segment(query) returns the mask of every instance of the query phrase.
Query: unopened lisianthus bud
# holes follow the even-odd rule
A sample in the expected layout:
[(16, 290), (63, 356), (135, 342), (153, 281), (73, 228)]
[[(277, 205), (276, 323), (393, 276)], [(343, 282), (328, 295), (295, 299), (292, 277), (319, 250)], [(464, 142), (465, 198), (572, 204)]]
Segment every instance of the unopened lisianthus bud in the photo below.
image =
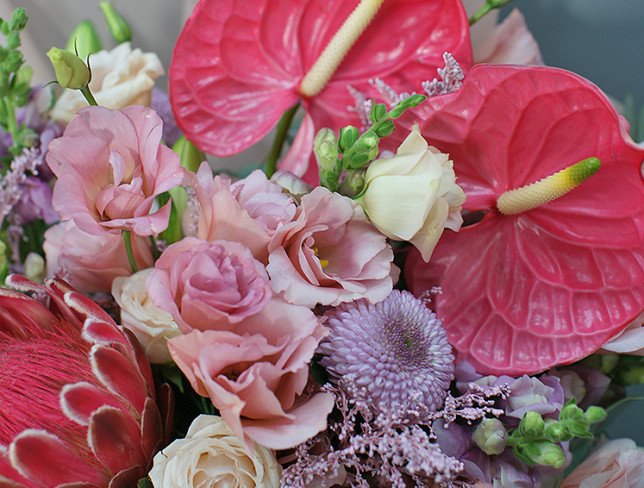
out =
[(338, 142), (335, 134), (331, 129), (323, 128), (317, 134), (314, 140), (314, 152), (318, 165), (321, 185), (333, 191), (337, 188), (339, 178), (341, 170), (341, 164), (339, 159)]
[(132, 36), (131, 30), (129, 25), (114, 6), (109, 1), (100, 1), (99, 6), (103, 13), (109, 31), (117, 43), (122, 43), (130, 41)]
[(24, 273), (26, 277), (35, 282), (41, 282), (43, 279), (45, 271), (45, 261), (43, 257), (39, 254), (34, 252), (30, 252), (26, 257), (24, 264)]
[(102, 50), (102, 43), (98, 33), (91, 21), (86, 20), (79, 23), (75, 28), (68, 40), (65, 49), (70, 52), (75, 53), (83, 59), (86, 59), (89, 55)]
[(58, 83), (64, 88), (75, 89), (80, 89), (88, 85), (90, 78), (90, 72), (86, 64), (81, 58), (70, 52), (58, 48), (52, 47), (47, 54), (50, 59), (54, 69)]
[(484, 452), (489, 455), (497, 455), (503, 452), (506, 446), (507, 440), (507, 432), (501, 422), (495, 418), (484, 418), (481, 422), (475, 429), (472, 438), (473, 442)]

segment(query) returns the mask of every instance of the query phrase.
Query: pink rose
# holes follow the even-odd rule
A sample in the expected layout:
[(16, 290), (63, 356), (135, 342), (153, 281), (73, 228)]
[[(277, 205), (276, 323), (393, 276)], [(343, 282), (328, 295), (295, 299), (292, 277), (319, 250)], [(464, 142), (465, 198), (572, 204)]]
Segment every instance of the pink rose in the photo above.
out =
[(259, 312), (265, 307), (272, 294), (268, 276), (263, 264), (255, 259), (248, 248), (237, 242), (220, 240), (209, 242), (192, 237), (187, 237), (167, 248), (155, 264), (155, 269), (147, 279), (147, 284), (149, 295), (155, 305), (171, 314), (183, 332), (187, 333), (194, 329), (205, 330), (213, 329), (222, 330), (234, 330), (234, 325), (246, 318)]
[(334, 401), (332, 395), (321, 393), (307, 399), (301, 396), (308, 381), (310, 362), (319, 342), (326, 331), (312, 312), (306, 308), (289, 304), (276, 297), (259, 313), (237, 324), (235, 331), (196, 331), (169, 340), (169, 349), (174, 360), (200, 395), (208, 396), (235, 434), (273, 449), (286, 449), (298, 445), (326, 428), (326, 418), (333, 408)]
[(398, 268), (393, 265), (393, 252), (385, 237), (372, 226), (359, 206), (349, 198), (333, 193), (322, 187), (318, 187), (308, 194), (303, 196), (294, 221), (278, 228), (269, 244), (269, 263), (267, 267), (275, 293), (283, 293), (286, 301), (311, 308), (318, 304), (334, 306), (344, 302), (365, 298), (372, 302), (382, 301), (390, 293), (399, 273)]
[(160, 233), (168, 227), (171, 204), (167, 204), (157, 211), (150, 214), (156, 196), (184, 183), (188, 174), (180, 165), (178, 156), (170, 149), (160, 143), (162, 132), (162, 120), (152, 109), (136, 106), (115, 110), (92, 106), (84, 109), (69, 123), (62, 137), (50, 142), (47, 163), (58, 178), (53, 193), (53, 205), (64, 220), (72, 219), (79, 228), (88, 233), (99, 235), (107, 232), (118, 234), (122, 230), (129, 230), (139, 235), (146, 236)]
[(234, 183), (220, 176), (212, 177), (212, 171), (207, 163), (202, 163), (197, 174), (195, 190), (199, 208), (199, 218), (197, 228), (197, 238), (210, 241), (221, 239), (240, 242), (248, 247), (256, 258), (262, 261), (266, 260), (268, 243), (277, 228), (283, 224), (291, 221), (295, 212), (295, 205), (291, 197), (284, 193), (280, 186), (268, 180), (262, 171), (257, 170), (244, 179)]
[(616, 439), (605, 444), (596, 450), (563, 481), (561, 488), (602, 488), (639, 487), (644, 486), (644, 449), (638, 447), (632, 439)]
[[(60, 273), (75, 288), (83, 292), (110, 292), (113, 280), (117, 277), (131, 276), (132, 272), (125, 249), (123, 240), (120, 236), (107, 233), (99, 235), (88, 234), (77, 227), (73, 221), (67, 221), (54, 225), (45, 232), (44, 250), (46, 255), (47, 273), (50, 277)], [(150, 248), (149, 239), (137, 236), (132, 236), (133, 249), (137, 265), (142, 269), (152, 266), (154, 262)]]

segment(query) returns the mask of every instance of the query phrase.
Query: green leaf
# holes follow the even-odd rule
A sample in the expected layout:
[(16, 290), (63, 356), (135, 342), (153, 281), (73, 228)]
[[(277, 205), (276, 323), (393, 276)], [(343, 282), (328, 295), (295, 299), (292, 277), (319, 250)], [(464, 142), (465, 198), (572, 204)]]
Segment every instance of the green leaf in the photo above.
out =
[(137, 488), (154, 488), (151, 480), (147, 477), (146, 478), (142, 478), (138, 481), (137, 486)]
[(159, 370), (163, 377), (178, 388), (179, 392), (183, 394), (185, 392), (183, 382), (184, 377), (179, 368), (173, 363), (167, 363), (169, 364), (164, 364), (159, 367)]

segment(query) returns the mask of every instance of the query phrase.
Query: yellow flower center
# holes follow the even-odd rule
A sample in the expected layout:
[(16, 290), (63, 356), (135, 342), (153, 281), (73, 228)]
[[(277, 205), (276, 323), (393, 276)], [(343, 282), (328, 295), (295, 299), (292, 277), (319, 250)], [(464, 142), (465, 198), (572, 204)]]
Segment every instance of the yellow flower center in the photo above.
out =
[(522, 187), (504, 192), (497, 200), (497, 208), (503, 215), (514, 215), (531, 210), (553, 201), (573, 190), (600, 169), (601, 163), (595, 156), (581, 161), (536, 182)]

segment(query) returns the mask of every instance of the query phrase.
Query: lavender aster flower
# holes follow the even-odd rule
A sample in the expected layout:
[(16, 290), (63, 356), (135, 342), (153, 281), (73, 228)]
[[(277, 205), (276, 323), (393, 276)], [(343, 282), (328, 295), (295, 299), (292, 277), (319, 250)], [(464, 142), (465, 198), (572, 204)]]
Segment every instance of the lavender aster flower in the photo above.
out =
[(454, 357), (441, 321), (426, 307), (425, 303), (408, 292), (394, 290), (383, 302), (371, 304), (364, 300), (342, 305), (327, 313), (330, 334), (319, 349), (325, 356), (321, 362), (339, 386), (352, 386), (351, 390), (378, 412), (415, 409), (423, 413), (432, 412), (442, 405), (453, 377)]

